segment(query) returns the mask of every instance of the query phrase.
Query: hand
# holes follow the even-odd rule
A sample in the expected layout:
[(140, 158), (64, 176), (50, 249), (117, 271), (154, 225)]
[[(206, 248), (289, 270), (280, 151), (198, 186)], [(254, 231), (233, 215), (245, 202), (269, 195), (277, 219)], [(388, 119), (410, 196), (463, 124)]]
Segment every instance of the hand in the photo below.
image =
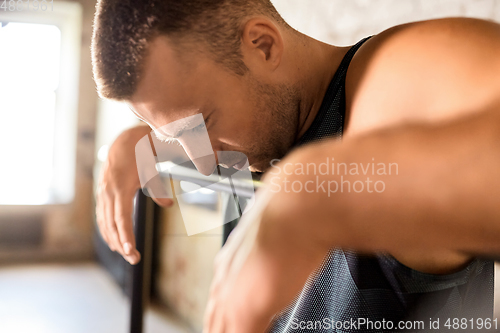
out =
[[(260, 295), (265, 287), (266, 275), (263, 265), (263, 261), (258, 260), (259, 254), (255, 249), (255, 244), (261, 220), (262, 211), (265, 207), (262, 197), (258, 197), (252, 209), (244, 215), (238, 226), (231, 234), (226, 244), (215, 259), (215, 272), (210, 292), (210, 297), (205, 314), (204, 333), (243, 332), (256, 333), (263, 332), (269, 323), (270, 318), (266, 318), (265, 311), (266, 306), (265, 302), (259, 303), (255, 301), (255, 295), (251, 295), (255, 286), (259, 288), (255, 293)], [(245, 276), (242, 271), (251, 274)], [(267, 290), (268, 296), (271, 291)]]
[(267, 189), (258, 195), (255, 204), (249, 212), (244, 215), (238, 226), (230, 236), (227, 243), (217, 256), (215, 263), (215, 273), (210, 292), (210, 297), (205, 314), (204, 333), (262, 333), (266, 331), (275, 314), (289, 304), (300, 291), (312, 271), (319, 266), (326, 252), (313, 246), (302, 238), (293, 228), (284, 228), (281, 222), (293, 219), (293, 213), (291, 209), (286, 213), (289, 207), (293, 207), (293, 202), (287, 193), (272, 193)]
[[(137, 250), (133, 230), (133, 201), (137, 190), (141, 187), (137, 170), (135, 155), (135, 146), (139, 140), (151, 131), (150, 127), (140, 126), (126, 131), (119, 136), (110, 148), (107, 159), (103, 167), (97, 191), (97, 201), (96, 210), (97, 222), (101, 235), (111, 250), (120, 253), (130, 264), (137, 264), (140, 260), (140, 254)], [(174, 203), (171, 199), (154, 199), (157, 204), (167, 207)]]

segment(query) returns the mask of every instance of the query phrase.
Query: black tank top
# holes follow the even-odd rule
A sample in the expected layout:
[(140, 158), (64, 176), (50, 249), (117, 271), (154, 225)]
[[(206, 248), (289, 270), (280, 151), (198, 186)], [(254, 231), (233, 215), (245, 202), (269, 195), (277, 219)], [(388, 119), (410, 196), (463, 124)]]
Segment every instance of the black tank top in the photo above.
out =
[[(493, 262), (488, 260), (475, 259), (464, 269), (456, 273), (445, 275), (437, 275), (421, 273), (403, 265), (390, 255), (381, 253), (373, 255), (361, 255), (351, 251), (332, 249), (325, 258), (321, 268), (309, 278), (301, 293), (289, 307), (275, 317), (270, 332), (275, 333), (308, 332), (397, 332), (401, 331), (444, 332), (453, 331), (457, 324), (464, 328), (464, 320), (467, 325), (463, 332), (473, 331), (470, 318), (477, 329), (478, 318), (491, 320), (493, 313)], [(368, 38), (365, 38), (352, 47), (344, 57), (329, 86), (321, 107), (313, 123), (297, 144), (301, 145), (326, 138), (341, 137), (344, 125), (345, 109), (345, 81), (347, 70), (352, 58), (358, 49)], [(411, 325), (406, 321), (410, 321), (413, 328), (408, 330), (398, 329), (398, 324)], [(430, 319), (435, 327), (430, 328)]]

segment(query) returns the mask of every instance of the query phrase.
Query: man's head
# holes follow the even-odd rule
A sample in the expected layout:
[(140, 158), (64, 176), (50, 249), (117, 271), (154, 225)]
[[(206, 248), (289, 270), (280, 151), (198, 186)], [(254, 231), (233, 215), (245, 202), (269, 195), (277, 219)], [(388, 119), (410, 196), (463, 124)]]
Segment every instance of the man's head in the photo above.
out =
[[(103, 97), (127, 102), (138, 116), (156, 129), (180, 119), (199, 113), (203, 114), (214, 151), (239, 151), (247, 156), (254, 171), (264, 171), (271, 159), (282, 157), (294, 142), (299, 126), (299, 87), (290, 76), (289, 69), (294, 60), (290, 45), (286, 45), (287, 36), (296, 36), (296, 32), (287, 25), (268, 0), (99, 0), (97, 8), (92, 50), (94, 74), (99, 94)], [(190, 146), (179, 138), (189, 156)], [(165, 138), (172, 133), (158, 133)]]

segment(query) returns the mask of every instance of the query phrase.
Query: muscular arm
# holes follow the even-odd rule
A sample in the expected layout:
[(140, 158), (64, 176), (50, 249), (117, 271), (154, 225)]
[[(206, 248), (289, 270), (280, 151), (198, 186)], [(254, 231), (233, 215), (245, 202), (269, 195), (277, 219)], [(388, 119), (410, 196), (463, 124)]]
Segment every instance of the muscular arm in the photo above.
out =
[[(483, 112), (440, 125), (421, 125), (403, 126), (350, 139), (341, 145), (328, 141), (296, 151), (280, 164), (297, 165), (311, 163), (318, 165), (325, 163), (326, 157), (335, 158), (335, 162), (355, 163), (360, 167), (369, 163), (397, 163), (398, 173), (392, 168), (392, 175), (377, 175), (377, 164), (373, 176), (371, 168), (367, 175), (349, 175), (343, 175), (344, 180), (365, 182), (364, 189), (361, 193), (347, 192), (325, 193), (321, 191), (290, 193), (283, 192), (285, 180), (298, 183), (329, 181), (340, 182), (341, 175), (286, 175), (284, 169), (277, 175), (268, 175), (268, 181), (273, 181), (275, 191), (281, 185), (281, 191), (274, 196), (274, 203), (267, 206), (267, 218), (263, 219), (261, 235), (284, 246), (289, 241), (278, 234), (285, 229), (290, 234), (298, 235), (304, 247), (313, 246), (324, 248), (341, 247), (370, 252), (385, 251), (403, 258), (419, 257), (452, 268), (454, 264), (466, 259), (473, 255), (500, 255), (500, 104), (496, 103)], [(378, 180), (384, 183), (384, 191), (377, 193), (373, 187)], [(372, 193), (368, 192), (366, 184), (367, 176), (372, 180)]]
[[(279, 163), (264, 179), (269, 185), (250, 212), (236, 229), (219, 255), (205, 323), (206, 332), (236, 331), (241, 332), (264, 332), (274, 314), (292, 301), (313, 271), (318, 267), (330, 248), (339, 247), (370, 253), (384, 251), (413, 263), (410, 267), (415, 269), (431, 267), (434, 273), (444, 273), (475, 256), (490, 255), (500, 256), (500, 130), (500, 104), (496, 104), (484, 111), (441, 125), (406, 125), (353, 137), (342, 144), (329, 140), (297, 150)], [(337, 192), (328, 194), (310, 185), (339, 181), (342, 176), (325, 172), (318, 167), (333, 157), (336, 163), (358, 164), (377, 163), (398, 163), (398, 173), (390, 175), (368, 175), (372, 182), (371, 194), (366, 190), (359, 193)], [(343, 176), (352, 183), (366, 180), (367, 174)], [(373, 190), (375, 181), (384, 181), (385, 190), (378, 193)], [(318, 166), (317, 173), (303, 174), (308, 165), (312, 171), (312, 165)], [(300, 182), (304, 191), (297, 192)]]
[[(237, 241), (252, 233), (238, 227), (228, 242), (229, 246), (221, 252), (206, 318), (207, 332), (217, 332), (221, 322), (227, 327), (243, 327), (242, 332), (263, 332), (274, 314), (292, 301), (313, 271), (318, 267), (329, 249), (336, 247), (370, 253), (386, 251), (414, 269), (427, 270), (431, 273), (444, 273), (457, 268), (474, 256), (491, 255), (500, 256), (500, 133), (500, 104), (483, 112), (445, 124), (401, 126), (352, 138), (341, 144), (331, 140), (297, 150), (277, 165), (280, 169), (275, 169), (265, 177), (270, 194), (259, 219), (242, 221), (245, 227), (255, 225), (258, 231), (254, 242), (247, 236), (248, 243)], [(301, 174), (300, 165), (324, 164), (327, 157), (338, 162), (362, 164), (371, 163), (397, 163), (399, 167), (398, 175), (368, 175), (372, 181), (371, 194), (366, 190), (359, 193), (326, 193), (309, 184), (306, 192), (306, 182), (328, 186), (328, 181), (340, 181), (340, 175), (324, 174)], [(367, 175), (348, 175), (343, 180), (366, 182)], [(377, 194), (373, 186), (376, 181), (385, 182), (385, 190)], [(241, 268), (234, 269), (235, 263), (241, 262), (241, 256), (245, 258)], [(293, 191), (299, 189), (298, 183), (303, 184), (303, 191)], [(288, 192), (284, 187), (288, 180)]]

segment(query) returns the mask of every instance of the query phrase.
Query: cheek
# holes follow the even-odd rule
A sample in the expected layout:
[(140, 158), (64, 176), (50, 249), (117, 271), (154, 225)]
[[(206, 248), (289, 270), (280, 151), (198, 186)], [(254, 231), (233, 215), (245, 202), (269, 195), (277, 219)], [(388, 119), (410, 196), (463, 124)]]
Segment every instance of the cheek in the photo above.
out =
[(238, 144), (246, 141), (245, 139), (248, 135), (248, 133), (255, 130), (255, 125), (253, 120), (248, 114), (248, 110), (238, 106), (233, 106), (222, 111), (218, 112), (217, 116), (210, 119), (208, 123), (208, 127), (211, 139), (219, 140), (227, 144)]
[(257, 105), (255, 98), (252, 98), (252, 93), (249, 89), (245, 89), (241, 86), (237, 86), (232, 89), (225, 95), (218, 100), (218, 107), (216, 116), (214, 113), (213, 124), (208, 123), (210, 136), (216, 143), (220, 142), (226, 147), (224, 150), (230, 149), (243, 151), (251, 149), (258, 137), (264, 126), (266, 126), (266, 121), (263, 117), (262, 106)]

